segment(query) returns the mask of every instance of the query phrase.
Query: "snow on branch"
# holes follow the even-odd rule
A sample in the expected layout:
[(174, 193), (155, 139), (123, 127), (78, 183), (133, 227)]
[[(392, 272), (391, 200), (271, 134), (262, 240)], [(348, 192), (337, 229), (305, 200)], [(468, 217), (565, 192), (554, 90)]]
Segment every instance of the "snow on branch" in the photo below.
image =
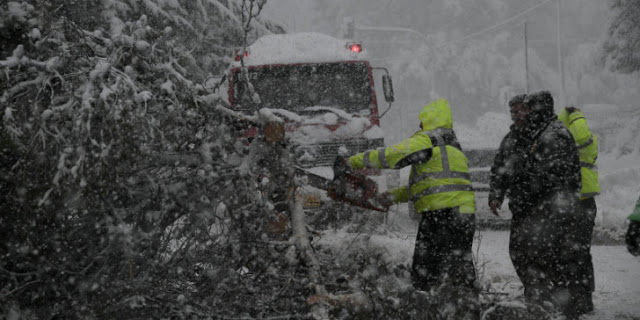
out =
[(161, 15), (169, 19), (174, 21), (179, 24), (181, 24), (189, 28), (190, 29), (195, 31), (195, 29), (191, 23), (184, 18), (178, 15), (174, 15), (170, 14), (163, 9), (157, 4), (155, 3), (151, 0), (145, 0), (143, 1), (146, 7), (150, 9), (151, 12), (157, 15)]

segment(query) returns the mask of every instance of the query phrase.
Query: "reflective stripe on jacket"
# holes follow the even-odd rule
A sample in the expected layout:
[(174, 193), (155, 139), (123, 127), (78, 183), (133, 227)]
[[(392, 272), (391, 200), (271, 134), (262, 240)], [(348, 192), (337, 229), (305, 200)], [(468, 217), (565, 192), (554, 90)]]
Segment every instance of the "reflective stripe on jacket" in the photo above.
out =
[(363, 168), (398, 169), (411, 165), (409, 187), (401, 187), (389, 190), (395, 202), (406, 202), (412, 199), (417, 213), (447, 208), (459, 208), (459, 213), (475, 214), (475, 197), (471, 184), (468, 171), (468, 161), (462, 152), (452, 129), (452, 121), (450, 108), (446, 100), (441, 99), (431, 103), (424, 108), (420, 114), (420, 118), (423, 129), (417, 132), (409, 138), (395, 145), (358, 154), (349, 158), (350, 166), (356, 169)]
[(598, 145), (596, 136), (590, 132), (585, 116), (581, 111), (575, 109), (571, 112), (565, 108), (560, 113), (558, 117), (569, 129), (575, 140), (578, 150), (580, 162), (582, 187), (581, 190), (581, 200), (599, 195), (600, 190), (598, 178), (597, 159)]

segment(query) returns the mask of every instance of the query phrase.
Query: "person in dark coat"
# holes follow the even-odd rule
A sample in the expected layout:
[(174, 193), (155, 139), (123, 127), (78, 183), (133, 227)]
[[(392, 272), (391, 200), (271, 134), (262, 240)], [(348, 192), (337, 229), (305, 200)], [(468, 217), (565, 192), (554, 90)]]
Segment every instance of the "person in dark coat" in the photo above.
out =
[(558, 120), (554, 112), (552, 95), (547, 91), (540, 91), (524, 97), (523, 102), (526, 114), (525, 124), (514, 132), (512, 140), (516, 142), (512, 148), (505, 147), (502, 154), (508, 154), (512, 158), (498, 156), (494, 165), (496, 173), (510, 172), (500, 169), (511, 163), (513, 168), (504, 182), (500, 183), (500, 174), (493, 174), (495, 194), (499, 195), (502, 190), (500, 186), (505, 186), (509, 202), (509, 207), (513, 214), (509, 247), (511, 260), (523, 285), (526, 300), (533, 303), (552, 302), (570, 318), (577, 316), (570, 304), (571, 298), (569, 283), (573, 280), (567, 270), (571, 270), (576, 260), (570, 247), (572, 226), (580, 219), (580, 212), (577, 208), (581, 186), (581, 182), (578, 151), (573, 137), (564, 124)]
[(511, 125), (510, 130), (501, 142), (498, 152), (495, 157), (490, 172), (490, 190), (488, 198), (489, 207), (493, 214), (499, 216), (498, 211), (501, 207), (505, 197), (510, 198), (509, 209), (513, 214), (517, 214), (521, 211), (518, 207), (522, 201), (519, 200), (524, 194), (524, 190), (518, 190), (514, 187), (523, 185), (521, 180), (525, 178), (522, 171), (518, 170), (522, 165), (527, 155), (528, 148), (532, 145), (527, 134), (526, 125), (527, 110), (524, 106), (524, 101), (525, 95), (521, 94), (513, 97), (508, 103), (513, 124)]

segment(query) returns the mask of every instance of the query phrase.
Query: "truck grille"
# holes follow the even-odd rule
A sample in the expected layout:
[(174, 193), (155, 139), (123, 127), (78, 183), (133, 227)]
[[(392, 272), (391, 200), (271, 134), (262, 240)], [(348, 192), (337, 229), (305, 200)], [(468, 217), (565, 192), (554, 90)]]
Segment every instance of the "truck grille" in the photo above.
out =
[(384, 146), (384, 139), (382, 138), (370, 140), (364, 139), (356, 139), (337, 141), (315, 144), (297, 145), (293, 147), (293, 153), (295, 158), (295, 162), (301, 167), (306, 168), (326, 166), (332, 166), (341, 148), (346, 149), (346, 154), (350, 156), (362, 152), (373, 149), (379, 148)]

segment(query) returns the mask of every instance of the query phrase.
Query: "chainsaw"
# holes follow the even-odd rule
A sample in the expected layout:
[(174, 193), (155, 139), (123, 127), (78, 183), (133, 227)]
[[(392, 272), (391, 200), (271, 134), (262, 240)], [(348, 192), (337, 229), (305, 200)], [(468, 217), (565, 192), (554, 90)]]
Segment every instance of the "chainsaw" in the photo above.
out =
[(379, 196), (377, 183), (363, 174), (355, 171), (348, 167), (342, 157), (338, 157), (333, 167), (333, 171), (334, 175), (332, 181), (326, 178), (306, 171), (300, 168), (296, 168), (296, 171), (307, 176), (309, 184), (315, 187), (326, 191), (328, 196), (334, 200), (347, 203), (351, 205), (367, 209), (383, 212), (387, 212), (390, 206), (381, 204), (378, 202)]

